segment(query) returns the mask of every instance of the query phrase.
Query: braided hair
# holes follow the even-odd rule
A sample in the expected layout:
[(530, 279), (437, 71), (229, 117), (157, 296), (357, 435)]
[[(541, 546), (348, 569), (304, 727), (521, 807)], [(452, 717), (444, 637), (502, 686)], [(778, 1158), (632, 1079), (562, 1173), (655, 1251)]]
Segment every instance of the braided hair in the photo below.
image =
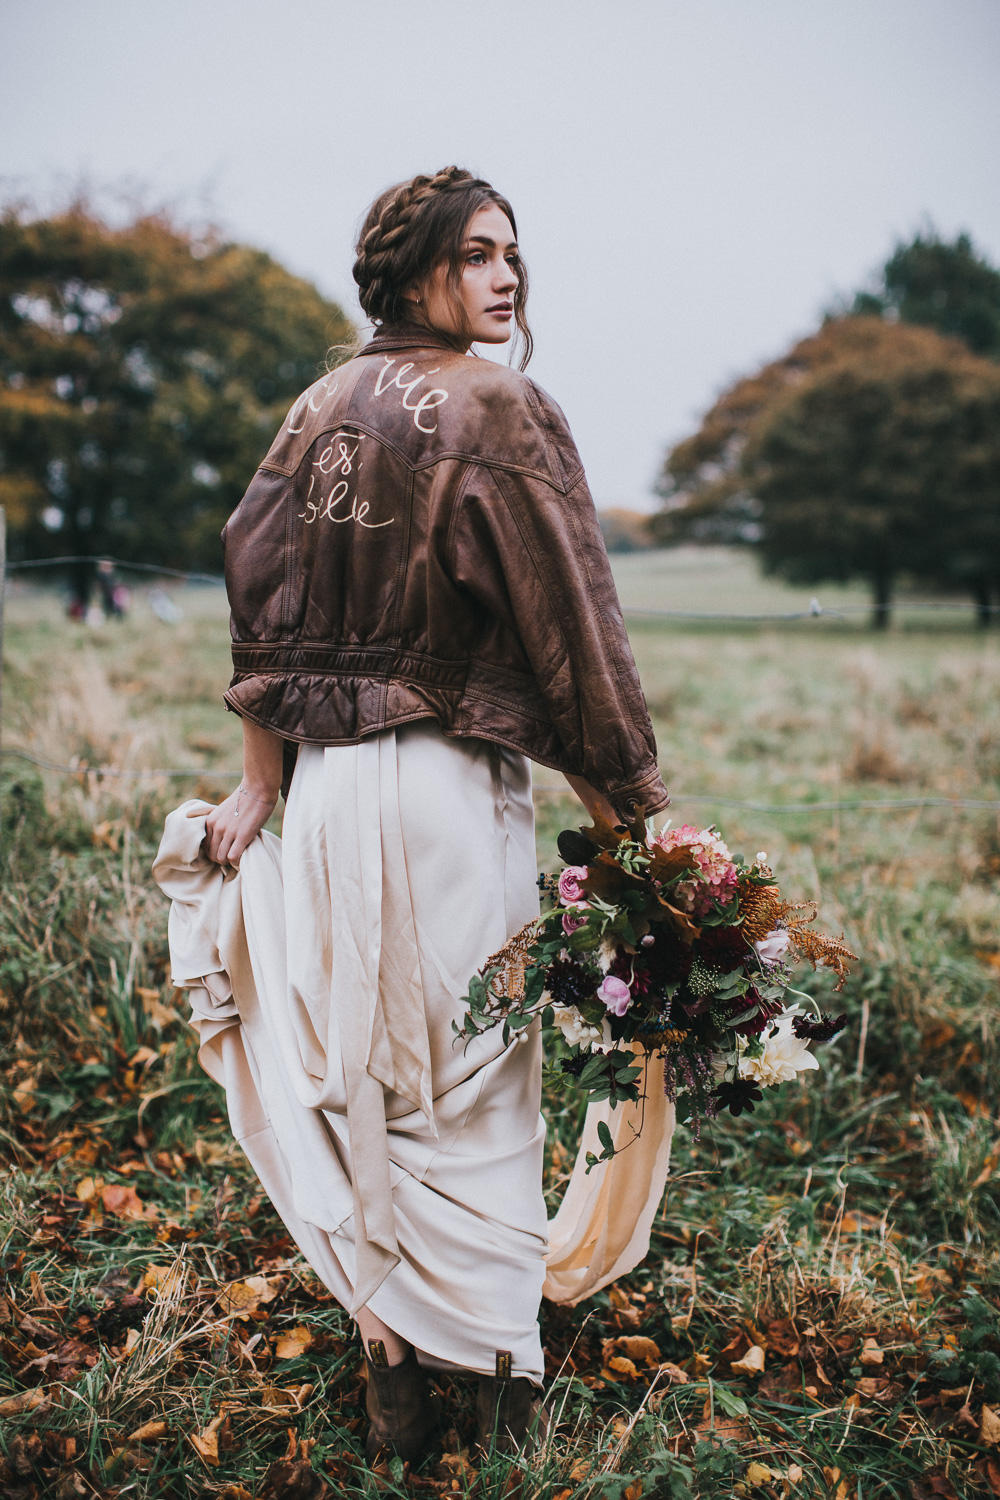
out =
[[(470, 218), (481, 208), (495, 203), (508, 216), (516, 239), (516, 224), (510, 204), (486, 181), (457, 166), (449, 166), (431, 175), (420, 175), (385, 190), (369, 207), (358, 238), (353, 272), (363, 310), (376, 325), (413, 320), (414, 313), (405, 297), (443, 261), (448, 267), (447, 283), (461, 328), (465, 318), (457, 294), (463, 263), (463, 241)], [(525, 316), (528, 273), (518, 258), (518, 285), (513, 296), (514, 315), (522, 347), (520, 367), (523, 371), (532, 351), (532, 338)]]

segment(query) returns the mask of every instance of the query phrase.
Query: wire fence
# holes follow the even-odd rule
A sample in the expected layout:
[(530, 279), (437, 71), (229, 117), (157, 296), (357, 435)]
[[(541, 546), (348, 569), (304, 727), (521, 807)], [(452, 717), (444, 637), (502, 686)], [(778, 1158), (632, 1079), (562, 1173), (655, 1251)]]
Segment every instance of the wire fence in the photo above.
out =
[[(674, 789), (673, 802), (722, 807), (765, 815), (805, 815), (871, 812), (888, 814), (938, 808), (957, 811), (1000, 812), (1000, 799), (928, 796), (887, 799), (836, 799), (802, 802), (774, 803), (743, 800), (712, 793), (689, 793)], [(29, 763), (42, 770), (83, 780), (90, 778), (113, 781), (168, 780), (235, 782), (240, 778), (240, 771), (199, 767), (124, 767), (74, 761), (63, 764), (14, 745), (0, 747), (0, 757)], [(627, 617), (673, 620), (754, 623), (840, 618), (852, 614), (871, 613), (870, 605), (844, 605), (828, 610), (815, 597), (805, 611), (758, 613), (711, 612), (632, 607), (623, 610)], [(82, 564), (110, 563), (114, 569), (223, 587), (223, 576), (107, 557), (67, 555), (7, 562), (3, 575)], [(968, 601), (906, 601), (893, 606), (894, 611), (915, 612), (968, 609)], [(535, 783), (535, 794), (541, 798), (572, 795), (561, 787)], [(989, 612), (1000, 610), (1000, 606), (989, 605)]]
[[(887, 813), (940, 808), (959, 810), (1000, 812), (1000, 800), (933, 796), (892, 799), (863, 799), (776, 803), (741, 800), (719, 794), (686, 792), (672, 788), (672, 802), (681, 805), (693, 804), (724, 807), (769, 815), (800, 815), (878, 811)], [(108, 766), (77, 761), (61, 763), (17, 747), (3, 747), (0, 756), (24, 761), (42, 769), (82, 780), (90, 778), (127, 781), (169, 779), (234, 783), (240, 780), (241, 772), (236, 769), (195, 767), (173, 768)], [(533, 790), (538, 797), (572, 797), (572, 793), (561, 786), (535, 782)]]
[[(846, 603), (831, 607), (823, 605), (818, 597), (813, 597), (804, 609), (789, 611), (734, 612), (667, 609), (634, 605), (622, 607), (626, 618), (644, 618), (693, 622), (759, 623), (846, 619), (852, 616), (869, 616), (874, 612), (872, 603)], [(75, 565), (109, 563), (117, 571), (131, 571), (148, 575), (222, 587), (225, 581), (223, 575), (172, 568), (155, 564), (128, 561), (108, 556), (65, 555), (51, 558), (37, 558), (7, 562), (6, 575)], [(958, 613), (968, 615), (973, 608), (978, 616), (1000, 614), (1000, 603), (974, 603), (967, 598), (923, 600), (905, 598), (891, 603), (891, 614)]]

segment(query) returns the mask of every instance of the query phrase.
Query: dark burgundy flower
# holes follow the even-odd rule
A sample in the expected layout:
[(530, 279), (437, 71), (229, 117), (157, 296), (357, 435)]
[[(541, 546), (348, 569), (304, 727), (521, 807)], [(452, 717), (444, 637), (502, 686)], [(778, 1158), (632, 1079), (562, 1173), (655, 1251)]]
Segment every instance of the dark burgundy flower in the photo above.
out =
[(592, 978), (581, 965), (571, 958), (556, 960), (549, 968), (545, 977), (545, 986), (555, 1003), (566, 1006), (578, 1006), (580, 1002), (594, 995), (595, 988)]
[(740, 1026), (733, 1028), (735, 1034), (746, 1037), (759, 1035), (774, 1017), (780, 1014), (784, 1008), (780, 1000), (769, 1000), (761, 997), (752, 986), (747, 994), (738, 998), (734, 1003), (730, 1015), (736, 1015), (745, 1010), (752, 1004), (756, 1003), (758, 1012)]
[(636, 998), (648, 995), (652, 988), (652, 975), (642, 959), (619, 948), (607, 971), (612, 975), (624, 981), (629, 987), (631, 994)]
[(649, 973), (653, 990), (663, 992), (686, 980), (693, 960), (692, 946), (683, 943), (663, 923), (656, 923), (653, 929), (654, 943), (642, 948), (642, 963)]
[(792, 1026), (793, 1034), (798, 1038), (822, 1043), (830, 1040), (846, 1027), (848, 1019), (846, 1013), (834, 1018), (823, 1013), (816, 1020), (804, 1015), (798, 1015), (793, 1019)]
[(737, 1079), (724, 1081), (717, 1086), (713, 1096), (717, 1113), (727, 1108), (732, 1115), (738, 1117), (743, 1111), (752, 1112), (763, 1096), (761, 1088), (751, 1079), (739, 1078)]
[(742, 928), (722, 925), (703, 928), (697, 943), (697, 951), (708, 966), (729, 972), (738, 967), (746, 960), (750, 949)]

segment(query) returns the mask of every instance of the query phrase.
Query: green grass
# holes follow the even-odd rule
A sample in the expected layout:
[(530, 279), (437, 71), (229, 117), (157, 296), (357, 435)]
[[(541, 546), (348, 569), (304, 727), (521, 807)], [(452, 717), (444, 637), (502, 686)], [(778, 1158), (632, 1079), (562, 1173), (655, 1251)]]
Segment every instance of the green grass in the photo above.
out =
[[(749, 1116), (676, 1137), (672, 1181), (646, 1262), (620, 1284), (575, 1309), (542, 1307), (552, 1400), (561, 1418), (528, 1488), (539, 1500), (692, 1496), (974, 1496), (999, 1481), (992, 1412), (1000, 1411), (998, 1021), (1000, 1010), (1000, 820), (994, 810), (958, 805), (1000, 796), (1000, 638), (949, 615), (908, 617), (879, 637), (857, 616), (735, 628), (634, 618), (630, 628), (678, 821), (715, 821), (744, 853), (766, 848), (785, 891), (820, 900), (820, 922), (864, 955), (843, 999), (852, 1023), (802, 1091), (787, 1088)], [(215, 797), (239, 764), (239, 724), (220, 704), (228, 669), (224, 603), (217, 589), (177, 589), (185, 618), (172, 628), (153, 620), (140, 593), (131, 619), (91, 631), (64, 620), (55, 596), (13, 587), (7, 597), (3, 744), (78, 770), (69, 776), (4, 759), (0, 1011), (6, 1024), (0, 1126), (8, 1170), (0, 1197), (0, 1491), (16, 1496), (461, 1494), (469, 1489), (470, 1390), (460, 1378), (441, 1382), (447, 1417), (442, 1449), (419, 1475), (368, 1474), (362, 1462), (359, 1359), (347, 1317), (303, 1265), (228, 1134), (220, 1094), (204, 1076), (166, 970), (165, 905), (147, 874), (166, 809), (195, 792)], [(802, 608), (804, 593), (760, 580), (741, 554), (687, 552), (626, 557), (615, 563), (625, 606), (781, 614)], [(552, 866), (557, 829), (581, 820), (553, 773), (536, 774), (540, 862)], [(547, 1188), (553, 1203), (575, 1151), (578, 1109), (552, 1098)], [(219, 1291), (256, 1276), (238, 1318)], [(502, 1464), (483, 1474), (483, 1497), (504, 1493)], [(764, 1371), (747, 1374), (746, 1351), (764, 1349)], [(828, 1005), (831, 986), (817, 975), (808, 986)]]

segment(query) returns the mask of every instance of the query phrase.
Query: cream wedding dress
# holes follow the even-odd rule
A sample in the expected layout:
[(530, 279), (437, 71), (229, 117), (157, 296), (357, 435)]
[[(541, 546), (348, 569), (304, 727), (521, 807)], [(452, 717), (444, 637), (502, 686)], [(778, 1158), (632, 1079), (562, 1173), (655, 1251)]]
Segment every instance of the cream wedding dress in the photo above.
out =
[(544, 1370), (537, 1319), (540, 1295), (573, 1303), (631, 1268), (643, 1257), (667, 1175), (674, 1112), (663, 1096), (661, 1067), (650, 1064), (642, 1136), (589, 1175), (583, 1160), (604, 1118), (620, 1146), (634, 1140), (638, 1108), (591, 1107), (575, 1168), (554, 1221), (547, 1225), (542, 1192), (544, 1124), (540, 1116), (540, 1041), (536, 1030), (504, 1049), (499, 1028), (468, 1041), (455, 1035), (469, 978), (538, 908), (530, 767), (523, 755), (479, 739), (446, 739), (432, 720), (421, 720), (344, 747), (300, 747), (280, 839), (264, 832), (244, 853), (239, 871), (224, 872), (200, 853), (208, 803), (188, 802), (169, 815), (153, 874), (171, 901), (169, 936), (173, 982), (189, 990), (201, 1064), (225, 1089), (233, 1132), (305, 1259), (346, 1308), (369, 1308), (414, 1347), (425, 1365), (493, 1373), (497, 1349), (510, 1351), (512, 1373), (540, 1382)]

